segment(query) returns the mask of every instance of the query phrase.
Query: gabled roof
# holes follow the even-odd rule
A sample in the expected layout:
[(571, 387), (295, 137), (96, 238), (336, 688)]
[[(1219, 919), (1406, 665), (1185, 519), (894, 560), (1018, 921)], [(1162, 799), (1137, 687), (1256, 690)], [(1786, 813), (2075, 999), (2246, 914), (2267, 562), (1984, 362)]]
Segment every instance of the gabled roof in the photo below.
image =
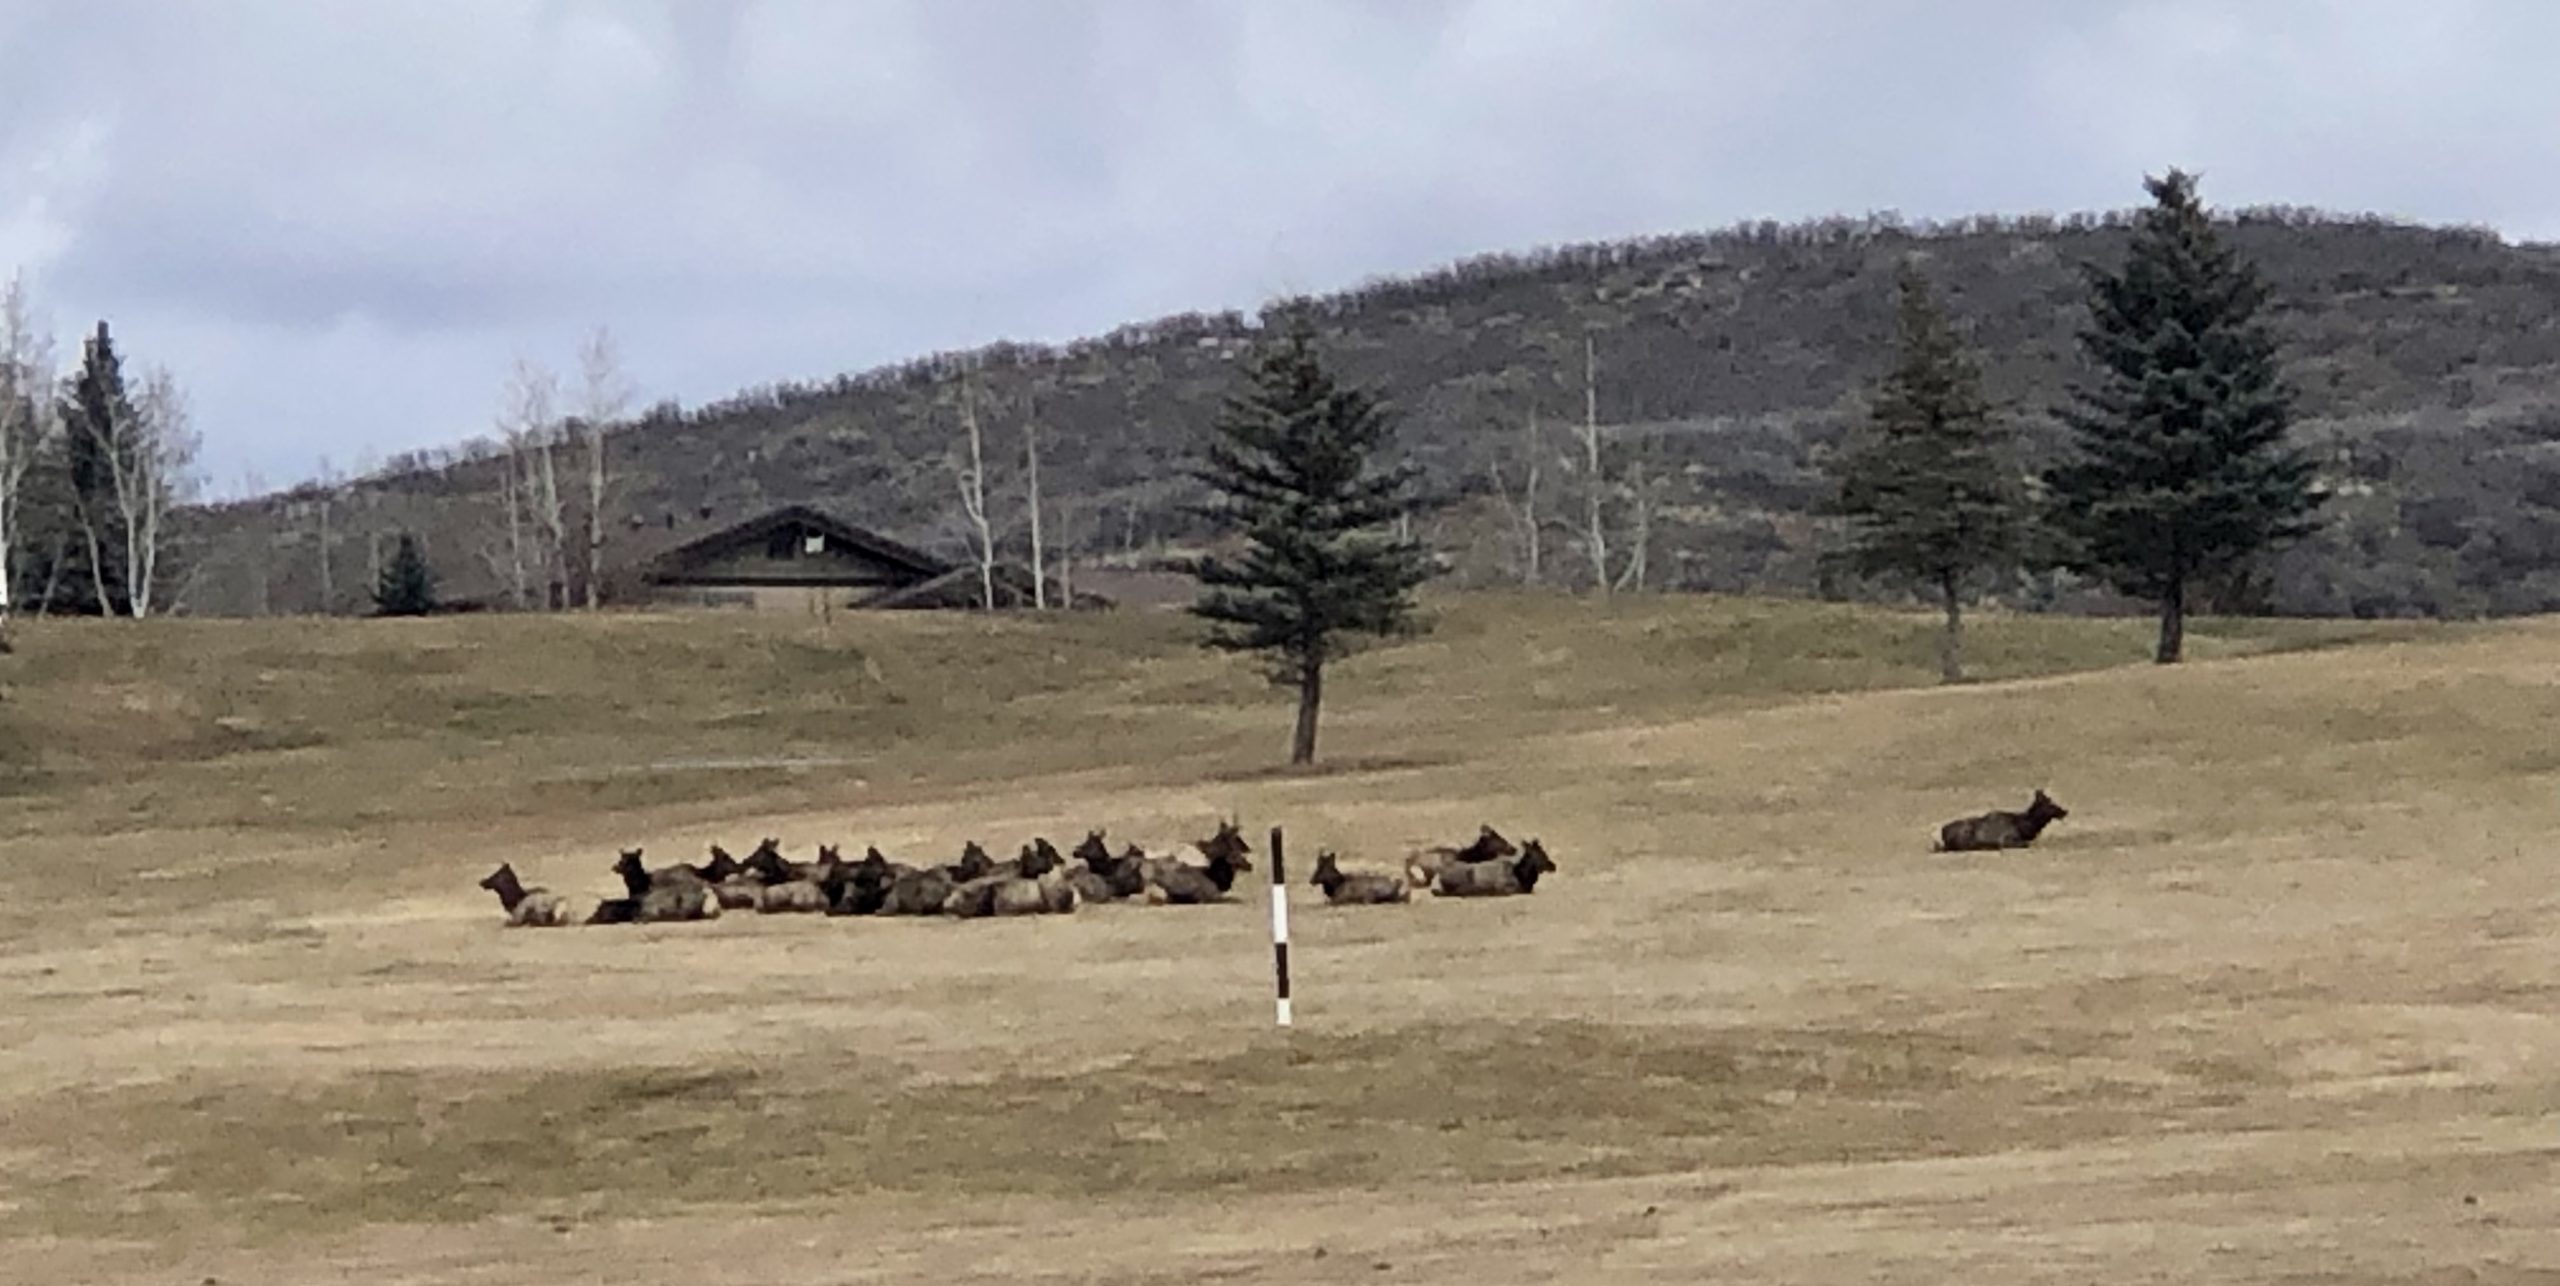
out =
[[(870, 609), (973, 608), (982, 605), (984, 590), (979, 568), (973, 565), (962, 565), (929, 580), (885, 590), (858, 602), (855, 606)], [(1028, 608), (1036, 599), (1028, 569), (1007, 564), (995, 567), (993, 577), (999, 608)], [(1113, 606), (1111, 598), (1079, 591), (1068, 606), (1099, 609)]]
[(808, 528), (825, 534), (829, 540), (927, 581), (953, 571), (953, 565), (913, 547), (856, 526), (807, 504), (788, 504), (742, 522), (708, 532), (660, 552), (647, 560), (646, 573), (652, 580), (694, 560), (735, 544), (751, 543), (781, 528)]

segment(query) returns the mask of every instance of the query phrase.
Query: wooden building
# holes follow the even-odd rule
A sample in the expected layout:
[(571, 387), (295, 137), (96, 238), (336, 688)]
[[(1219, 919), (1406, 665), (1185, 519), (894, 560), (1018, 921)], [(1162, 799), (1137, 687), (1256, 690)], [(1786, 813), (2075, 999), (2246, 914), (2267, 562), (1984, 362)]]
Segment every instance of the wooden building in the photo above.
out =
[[(639, 562), (631, 597), (649, 605), (782, 610), (975, 608), (983, 602), (984, 587), (976, 565), (954, 563), (854, 525), (812, 506), (793, 504), (685, 540)], [(1034, 598), (1029, 575), (1016, 567), (999, 567), (995, 595), (1000, 608), (1028, 607)], [(1098, 596), (1078, 593), (1076, 607), (1107, 606)]]

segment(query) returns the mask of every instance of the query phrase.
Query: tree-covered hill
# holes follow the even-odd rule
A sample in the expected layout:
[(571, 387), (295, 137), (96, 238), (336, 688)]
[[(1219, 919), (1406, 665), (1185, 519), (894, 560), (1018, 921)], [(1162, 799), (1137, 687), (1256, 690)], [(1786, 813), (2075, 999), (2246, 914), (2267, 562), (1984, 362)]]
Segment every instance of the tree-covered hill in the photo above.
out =
[[(1859, 593), (1866, 587), (1821, 584), (1815, 555), (1827, 536), (1818, 461), (1857, 416), (1888, 354), (1897, 265), (1915, 260), (1935, 282), (2034, 458), (2060, 440), (2051, 412), (2072, 379), (2085, 289), (2079, 266), (2122, 254), (2124, 214), (1906, 227), (1891, 219), (1835, 220), (1491, 256), (1314, 300), (1329, 358), (1347, 377), (1381, 387), (1402, 416), (1402, 447), (1425, 467), (1430, 503), (1414, 520), (1470, 581), (1517, 580), (1520, 529), (1506, 500), (1526, 475), (1527, 420), (1538, 417), (1545, 579), (1588, 584), (1584, 364), (1590, 345), (1613, 576), (1642, 539), (1646, 582), (1658, 588)], [(2537, 611), (2560, 607), (2560, 250), (2506, 244), (2492, 233), (2287, 210), (2252, 210), (2232, 217), (2231, 240), (2266, 272), (2304, 427), (2339, 495), (2323, 533), (2229, 596), (2295, 613), (2383, 615)], [(1058, 348), (1001, 344), (816, 383), (773, 385), (692, 410), (663, 406), (611, 439), (618, 472), (608, 527), (622, 553), (638, 553), (657, 534), (792, 501), (818, 501), (893, 535), (956, 552), (962, 536), (954, 475), (962, 371), (984, 401), (1000, 508), (1017, 510), (1022, 417), (1038, 417), (1051, 546), (1124, 559), (1189, 538), (1187, 466), (1259, 323), (1232, 313), (1164, 318)], [(495, 449), (484, 443), (396, 465), (363, 481), (204, 511), (193, 525), (192, 611), (310, 610), (319, 604), (320, 521), (326, 508), (335, 610), (359, 609), (370, 552), (403, 530), (422, 532), (447, 592), (464, 597), (493, 587), (485, 556), (500, 530)], [(2096, 601), (2078, 588), (2043, 577), (2010, 588), (2017, 604)]]

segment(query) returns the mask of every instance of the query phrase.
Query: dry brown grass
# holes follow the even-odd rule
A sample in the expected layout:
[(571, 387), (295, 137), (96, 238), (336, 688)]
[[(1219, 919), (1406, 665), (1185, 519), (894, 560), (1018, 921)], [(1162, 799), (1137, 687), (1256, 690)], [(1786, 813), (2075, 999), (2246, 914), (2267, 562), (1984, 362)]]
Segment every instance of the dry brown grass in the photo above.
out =
[[(1166, 621), (839, 621), (836, 633), (716, 618), (39, 628), (1, 676), (9, 892), (0, 903), (0, 1253), (29, 1280), (946, 1280), (2498, 1281), (2560, 1259), (2547, 1190), (2560, 1052), (2549, 860), (2560, 628), (2207, 627), (2189, 667), (2142, 666), (2140, 622), (1986, 621), (1981, 655), (1997, 683), (1933, 689), (1925, 620), (1802, 604), (1447, 601), (1439, 633), (1349, 667), (1320, 775), (1269, 773), (1286, 712)], [(709, 925), (510, 933), (472, 881), (501, 858), (554, 888), (602, 894), (616, 843), (672, 858), (767, 833), (925, 854), (1106, 825), (1135, 839), (1189, 837), (1226, 810), (1367, 866), (1484, 820), (1548, 841), (1564, 870), (1530, 900), (1351, 910), (1299, 903), (1300, 1029), (1272, 1033), (1259, 889), (1238, 906), (960, 924), (737, 916)], [(1938, 820), (2018, 800), (2047, 785), (2074, 813), (2029, 853), (1929, 855)], [(851, 760), (795, 771), (654, 766), (762, 755)]]

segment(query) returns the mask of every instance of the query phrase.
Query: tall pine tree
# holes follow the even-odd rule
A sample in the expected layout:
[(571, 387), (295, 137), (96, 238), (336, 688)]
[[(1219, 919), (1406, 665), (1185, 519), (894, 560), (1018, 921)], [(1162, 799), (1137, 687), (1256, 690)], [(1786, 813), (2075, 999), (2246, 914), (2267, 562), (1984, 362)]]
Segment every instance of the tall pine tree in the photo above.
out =
[(2287, 442), (2292, 397), (2281, 378), (2274, 336), (2258, 315), (2268, 293), (2256, 270), (2221, 241), (2198, 199), (2193, 177), (2174, 169), (2164, 177), (2144, 180), (2155, 205), (2141, 214), (2120, 271), (2090, 270), (2092, 319), (2080, 342), (2097, 375), (2060, 414), (2075, 439), (2075, 458), (2048, 473), (2053, 528), (2064, 539), (2066, 564), (2159, 604), (2157, 661), (2180, 660), (2189, 592), (2199, 580), (2226, 572), (2243, 559), (2308, 533), (2323, 497), (2313, 488), (2314, 461)]
[(84, 347), (84, 361), (62, 410), (67, 467), (67, 500), (76, 548), (71, 555), (78, 572), (74, 585), (55, 599), (57, 606), (72, 611), (113, 616), (130, 615), (125, 532), (115, 478), (116, 461), (131, 458), (135, 414), (107, 323), (102, 320)]
[(1207, 556), (1193, 566), (1203, 591), (1191, 610), (1215, 625), (1208, 646), (1262, 655), (1274, 684), (1295, 689), (1299, 700), (1290, 762), (1313, 762), (1326, 665), (1347, 653), (1355, 635), (1387, 636), (1413, 629), (1413, 592), (1432, 572), (1422, 548), (1393, 535), (1390, 526), (1405, 509), (1412, 468), (1373, 469), (1372, 457), (1390, 438), (1392, 422), (1372, 394), (1337, 384), (1314, 353), (1312, 331), (1300, 317), (1255, 356), (1248, 388), (1226, 401), (1199, 478), (1215, 492), (1202, 514), (1244, 539), (1244, 551), (1234, 562)]
[(1868, 427), (1836, 461), (1837, 507), (1853, 524), (1845, 560), (1860, 573), (1913, 581), (1935, 594), (1946, 616), (1941, 648), (1942, 678), (1950, 683), (1962, 679), (1962, 605), (1971, 579), (2016, 565), (2026, 502), (2008, 430), (1996, 417), (1982, 390), (1979, 368), (1963, 348), (1925, 279), (1907, 265), (1898, 276), (1899, 324), (1897, 355), (1873, 401)]
[(430, 614), (436, 610), (437, 600), (433, 573), (421, 543), (414, 534), (405, 532), (399, 536), (392, 557), (383, 567), (373, 593), (376, 616), (416, 616)]

